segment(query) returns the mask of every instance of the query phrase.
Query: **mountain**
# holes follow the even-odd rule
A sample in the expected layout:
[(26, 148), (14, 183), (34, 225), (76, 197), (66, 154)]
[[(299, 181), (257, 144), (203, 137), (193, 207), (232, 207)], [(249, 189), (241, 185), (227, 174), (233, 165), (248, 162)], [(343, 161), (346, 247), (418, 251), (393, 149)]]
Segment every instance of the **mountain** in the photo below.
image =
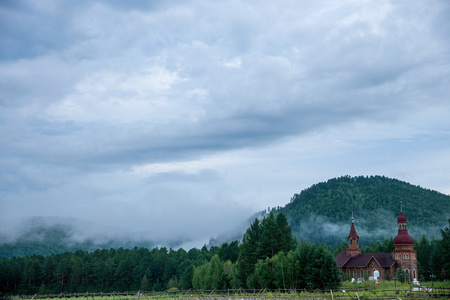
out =
[(440, 239), (440, 229), (446, 226), (450, 217), (450, 196), (401, 181), (383, 176), (357, 177), (344, 176), (315, 184), (292, 197), (290, 201), (286, 206), (276, 209), (277, 213), (284, 213), (287, 217), (293, 232), (299, 240), (320, 243), (324, 243), (334, 246), (346, 241), (349, 230), (352, 215), (354, 216), (355, 225), (363, 247), (376, 242), (395, 237), (397, 233), (397, 220), (401, 207), (408, 220), (408, 229), (411, 236), (419, 241), (424, 234), (431, 239)]

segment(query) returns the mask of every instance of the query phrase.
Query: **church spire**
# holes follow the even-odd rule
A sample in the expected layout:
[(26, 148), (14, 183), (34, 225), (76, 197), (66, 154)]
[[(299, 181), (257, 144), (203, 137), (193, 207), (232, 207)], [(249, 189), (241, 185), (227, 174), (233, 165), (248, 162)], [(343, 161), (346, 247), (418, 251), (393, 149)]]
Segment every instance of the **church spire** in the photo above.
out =
[(361, 249), (359, 247), (359, 236), (358, 236), (355, 228), (354, 221), (353, 213), (352, 211), (352, 215), (351, 222), (352, 220), (351, 227), (348, 238), (348, 244), (347, 253), (352, 256), (354, 256), (361, 253)]
[(401, 200), (400, 214), (398, 218), (397, 217), (398, 225), (398, 234), (394, 239), (394, 244), (396, 247), (403, 247), (405, 246), (412, 247), (414, 241), (412, 237), (408, 235), (407, 224), (407, 219), (405, 215), (403, 213), (402, 206), (402, 202)]

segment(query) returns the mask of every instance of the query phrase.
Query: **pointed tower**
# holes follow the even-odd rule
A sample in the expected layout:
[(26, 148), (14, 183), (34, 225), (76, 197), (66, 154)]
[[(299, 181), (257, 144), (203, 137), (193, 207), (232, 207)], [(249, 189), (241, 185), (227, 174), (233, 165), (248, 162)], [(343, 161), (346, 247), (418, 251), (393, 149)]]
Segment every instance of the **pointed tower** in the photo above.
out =
[(346, 251), (348, 255), (355, 256), (361, 253), (361, 249), (359, 247), (359, 237), (356, 232), (355, 225), (354, 227), (354, 223), (353, 212), (352, 215), (352, 222), (350, 232), (348, 238), (348, 247)]
[(397, 268), (402, 268), (406, 272), (409, 279), (418, 278), (417, 267), (417, 257), (416, 252), (413, 248), (414, 239), (408, 234), (407, 225), (407, 219), (402, 210), (402, 205), (400, 214), (397, 220), (398, 222), (398, 235), (393, 239), (395, 248), (392, 254), (393, 258), (397, 263)]

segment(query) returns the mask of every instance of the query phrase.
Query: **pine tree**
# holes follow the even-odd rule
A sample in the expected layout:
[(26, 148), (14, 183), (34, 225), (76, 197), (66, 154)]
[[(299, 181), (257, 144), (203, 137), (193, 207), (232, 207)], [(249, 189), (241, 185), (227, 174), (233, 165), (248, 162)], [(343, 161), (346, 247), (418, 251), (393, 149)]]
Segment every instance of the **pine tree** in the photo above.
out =
[(319, 274), (320, 278), (320, 283), (322, 285), (318, 288), (323, 288), (328, 290), (337, 288), (340, 284), (340, 276), (339, 272), (334, 256), (331, 251), (324, 246), (320, 246), (318, 250), (319, 250), (319, 261), (321, 266)]
[(280, 251), (284, 251), (286, 253), (294, 249), (295, 245), (295, 241), (292, 234), (292, 230), (288, 223), (287, 219), (285, 215), (281, 213), (279, 213), (276, 218), (276, 222), (278, 227), (279, 232), (280, 246)]
[(273, 258), (275, 254), (279, 252), (282, 246), (280, 232), (276, 220), (272, 211), (269, 216), (263, 220), (262, 225), (262, 229), (260, 249), (259, 251), (260, 255), (259, 255), (261, 259), (269, 258)]
[(247, 230), (243, 237), (243, 241), (240, 252), (238, 262), (239, 275), (241, 282), (246, 282), (248, 277), (253, 273), (257, 261), (260, 257), (261, 230), (260, 220), (256, 219)]
[(146, 291), (148, 290), (149, 283), (147, 278), (145, 274), (144, 275), (142, 278), (141, 282), (141, 286), (140, 290), (145, 292)]
[(184, 290), (188, 290), (188, 289), (192, 288), (192, 283), (194, 272), (194, 267), (189, 259), (188, 259), (182, 263), (180, 267), (181, 272), (180, 277), (179, 283), (179, 287)]

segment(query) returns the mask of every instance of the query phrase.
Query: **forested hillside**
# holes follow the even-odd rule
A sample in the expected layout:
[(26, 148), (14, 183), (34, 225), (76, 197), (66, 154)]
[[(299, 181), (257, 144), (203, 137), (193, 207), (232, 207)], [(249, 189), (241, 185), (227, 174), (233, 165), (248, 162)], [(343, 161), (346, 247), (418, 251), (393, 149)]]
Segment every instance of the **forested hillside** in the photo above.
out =
[(416, 239), (420, 239), (424, 234), (431, 239), (440, 239), (440, 228), (445, 227), (450, 216), (450, 196), (394, 179), (388, 178), (383, 176), (357, 177), (344, 176), (316, 184), (293, 196), (289, 204), (276, 210), (286, 215), (294, 233), (299, 240), (320, 243), (326, 243), (334, 247), (345, 240), (350, 227), (350, 220), (353, 213), (360, 242), (363, 246), (394, 237), (397, 232), (396, 220), (400, 210), (400, 202), (402, 201), (403, 210), (408, 219), (408, 227), (410, 234)]

